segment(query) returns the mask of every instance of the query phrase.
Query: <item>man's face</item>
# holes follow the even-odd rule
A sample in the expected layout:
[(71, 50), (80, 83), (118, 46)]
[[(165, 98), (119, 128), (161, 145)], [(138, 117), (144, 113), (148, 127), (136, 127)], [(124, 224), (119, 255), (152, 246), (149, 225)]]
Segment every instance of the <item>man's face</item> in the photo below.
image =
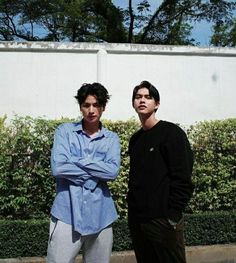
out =
[(96, 96), (90, 95), (88, 95), (84, 102), (81, 104), (80, 109), (84, 119), (85, 123), (92, 124), (97, 124), (99, 121), (102, 114), (104, 110), (104, 107), (100, 106), (96, 98)]
[(146, 88), (140, 88), (137, 92), (134, 99), (133, 104), (133, 106), (136, 112), (140, 115), (149, 115), (153, 113), (159, 106), (159, 102), (156, 102), (153, 97), (149, 95), (149, 90)]

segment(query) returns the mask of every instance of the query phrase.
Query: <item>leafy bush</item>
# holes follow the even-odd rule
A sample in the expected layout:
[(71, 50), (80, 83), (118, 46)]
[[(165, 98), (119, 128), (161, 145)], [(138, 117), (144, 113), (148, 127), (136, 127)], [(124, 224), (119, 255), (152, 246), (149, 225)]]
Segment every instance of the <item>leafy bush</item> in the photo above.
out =
[[(28, 257), (37, 256), (45, 256), (46, 254), (49, 229), (49, 220), (0, 220), (0, 258)], [(236, 243), (236, 212), (210, 212), (212, 213), (207, 213), (192, 215), (185, 215), (185, 233), (186, 245), (208, 245), (217, 244)], [(113, 225), (114, 238), (113, 251), (118, 251), (131, 250), (132, 246), (126, 219), (122, 219), (115, 222)]]
[(221, 244), (234, 243), (236, 242), (236, 211), (226, 212), (228, 211), (222, 211), (218, 212), (208, 212), (196, 214), (185, 214), (185, 233), (186, 245), (192, 246), (199, 245)]
[(49, 220), (37, 220), (0, 220), (0, 248), (1, 246), (0, 254), (0, 258), (30, 257), (37, 256), (41, 256), (46, 255), (48, 235), (49, 235)]
[(103, 122), (105, 127), (115, 132), (119, 135), (121, 146), (121, 165), (119, 175), (116, 180), (108, 184), (111, 191), (113, 197), (116, 203), (116, 206), (119, 212), (120, 217), (122, 218), (126, 216), (127, 214), (127, 204), (126, 200), (128, 181), (129, 164), (128, 147), (129, 140), (132, 134), (137, 130), (139, 126), (136, 120), (131, 120), (127, 122), (123, 121), (119, 121), (115, 122), (107, 121)]
[(53, 135), (55, 128), (59, 123), (58, 121), (48, 121), (40, 118), (36, 119), (29, 117), (24, 117), (26, 118), (16, 116), (12, 121), (11, 125), (6, 125), (2, 122), (0, 129), (0, 207), (1, 211), (0, 216), (11, 218), (34, 218), (43, 217), (49, 214), (51, 204), (54, 197), (55, 191), (54, 181), (52, 176), (50, 176), (50, 167), (49, 163), (50, 155), (50, 151)]
[[(50, 210), (55, 194), (55, 182), (50, 171), (50, 152), (53, 140), (54, 132), (59, 123), (73, 121), (75, 120), (66, 119), (51, 121), (40, 118), (22, 117), (16, 116), (9, 125), (5, 125), (6, 117), (0, 118), (0, 218), (12, 218), (17, 219), (42, 218), (49, 216)], [(127, 151), (129, 137), (137, 129), (138, 125), (133, 119), (127, 123), (120, 121), (114, 122), (108, 121), (104, 121), (104, 125), (113, 131), (117, 132), (121, 139), (122, 153), (121, 151), (122, 159), (120, 174), (116, 181), (109, 184), (120, 215), (125, 216), (127, 212), (125, 198), (127, 190), (127, 177), (129, 161)]]
[(193, 173), (193, 180), (196, 187), (193, 197), (190, 202), (189, 207), (192, 212), (212, 211), (229, 210), (236, 209), (236, 131), (236, 119), (226, 119), (228, 120), (214, 121), (209, 121), (201, 122), (191, 127), (188, 133), (189, 138), (191, 142), (195, 157), (195, 161)]
[[(55, 194), (55, 183), (50, 171), (50, 153), (55, 129), (61, 122), (75, 121), (70, 119), (52, 120), (48, 120), (41, 118), (22, 117), (16, 116), (6, 125), (6, 117), (0, 118), (0, 218), (24, 219), (37, 218), (43, 218), (49, 216), (50, 210)], [(236, 195), (235, 197), (236, 189), (235, 175), (236, 165), (236, 119), (228, 119), (228, 120), (204, 122), (199, 123), (190, 127), (188, 131), (188, 135), (194, 151), (195, 159), (193, 178), (196, 187), (193, 197), (190, 202), (186, 212), (191, 213), (206, 211), (211, 211), (230, 210), (235, 209)], [(109, 185), (121, 218), (125, 218), (127, 214), (127, 204), (126, 200), (128, 173), (129, 169), (129, 158), (127, 153), (129, 138), (139, 127), (139, 123), (134, 120), (127, 121), (104, 121), (104, 126), (118, 133), (121, 142), (122, 150), (121, 154), (122, 158), (120, 174), (116, 180)]]

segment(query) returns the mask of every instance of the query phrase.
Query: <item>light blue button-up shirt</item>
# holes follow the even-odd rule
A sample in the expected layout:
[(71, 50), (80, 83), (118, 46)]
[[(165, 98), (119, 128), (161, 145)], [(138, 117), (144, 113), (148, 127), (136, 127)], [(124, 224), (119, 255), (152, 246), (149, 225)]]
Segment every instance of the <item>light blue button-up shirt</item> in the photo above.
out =
[(54, 137), (54, 141), (51, 154), (51, 162), (52, 174), (56, 179), (57, 187), (56, 196), (52, 207), (51, 214), (55, 217), (64, 222), (73, 226), (74, 230), (78, 232), (82, 235), (87, 235), (97, 233), (109, 225), (117, 219), (117, 213), (107, 185), (107, 181), (114, 180), (118, 174), (120, 163), (120, 147), (119, 138), (117, 134), (102, 127), (99, 133), (94, 137), (90, 137), (82, 131), (82, 122), (77, 123), (65, 123), (60, 125), (56, 130)]

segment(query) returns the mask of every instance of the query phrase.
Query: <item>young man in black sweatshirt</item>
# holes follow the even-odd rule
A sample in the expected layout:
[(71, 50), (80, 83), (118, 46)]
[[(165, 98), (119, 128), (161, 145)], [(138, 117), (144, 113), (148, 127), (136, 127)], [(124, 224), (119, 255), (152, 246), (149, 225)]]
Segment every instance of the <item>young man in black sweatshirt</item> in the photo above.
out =
[(193, 157), (189, 142), (184, 131), (176, 125), (167, 121), (159, 120), (154, 116), (160, 104), (160, 98), (158, 90), (148, 81), (143, 81), (140, 85), (136, 86), (133, 91), (132, 102), (133, 106), (139, 117), (142, 128), (131, 137), (129, 145), (130, 163), (129, 189), (128, 192), (128, 215), (130, 232), (136, 257), (138, 263), (186, 263), (183, 230), (183, 212), (193, 192), (193, 185), (191, 181), (192, 168), (193, 164)]

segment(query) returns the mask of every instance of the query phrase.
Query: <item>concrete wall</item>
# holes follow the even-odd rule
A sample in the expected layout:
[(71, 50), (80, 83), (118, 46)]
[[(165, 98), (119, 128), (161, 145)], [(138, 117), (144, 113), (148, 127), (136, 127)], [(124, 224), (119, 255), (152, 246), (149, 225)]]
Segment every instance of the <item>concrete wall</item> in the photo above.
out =
[(169, 46), (95, 43), (56, 43), (28, 42), (24, 43), (10, 42), (0, 42), (0, 116), (6, 113), (10, 119), (14, 114), (23, 115), (30, 115), (34, 117), (43, 116), (49, 118), (72, 117), (79, 117), (79, 108), (73, 97), (82, 83), (98, 81), (105, 85), (112, 96), (103, 117), (107, 119), (118, 120), (126, 120), (136, 115), (131, 105), (132, 88), (142, 80), (149, 80), (159, 89), (161, 96), (161, 106), (157, 114), (159, 118), (187, 125), (197, 121), (229, 118), (236, 117), (235, 99), (236, 95), (236, 48), (204, 48), (180, 46)]

